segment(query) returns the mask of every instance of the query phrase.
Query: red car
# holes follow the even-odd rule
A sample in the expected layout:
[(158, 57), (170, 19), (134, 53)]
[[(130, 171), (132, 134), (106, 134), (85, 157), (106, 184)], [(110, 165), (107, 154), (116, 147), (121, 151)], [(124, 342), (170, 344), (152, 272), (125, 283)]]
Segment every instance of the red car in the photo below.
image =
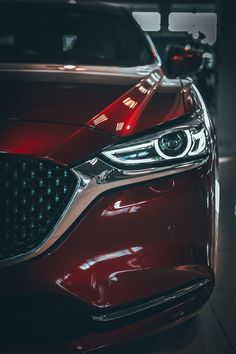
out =
[[(159, 57), (150, 40), (142, 31), (131, 15), (118, 7), (77, 5), (73, 1), (66, 5), (60, 4), (0, 3), (0, 74), (1, 96), (0, 114), (1, 120), (0, 141), (1, 191), (0, 282), (1, 286), (0, 303), (2, 328), (0, 342), (4, 352), (78, 353), (112, 345), (169, 328), (192, 317), (208, 299), (214, 286), (214, 253), (216, 242), (215, 234), (218, 205), (217, 159), (214, 128), (201, 95), (195, 86), (189, 80), (169, 79), (164, 75)], [(183, 59), (189, 58), (188, 72), (194, 59), (190, 54)], [(170, 58), (174, 67), (176, 58)]]

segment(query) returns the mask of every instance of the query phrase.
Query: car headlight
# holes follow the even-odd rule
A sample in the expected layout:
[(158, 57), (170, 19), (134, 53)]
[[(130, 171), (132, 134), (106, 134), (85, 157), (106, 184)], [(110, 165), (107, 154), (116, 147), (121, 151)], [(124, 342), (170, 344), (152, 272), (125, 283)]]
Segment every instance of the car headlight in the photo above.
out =
[(211, 130), (209, 120), (207, 113), (202, 110), (200, 110), (191, 116), (183, 118), (179, 124), (163, 130), (163, 129), (151, 134), (120, 144), (111, 147), (102, 152), (103, 157), (115, 166), (123, 168), (146, 168), (151, 165), (152, 166), (167, 164), (174, 164), (204, 157), (205, 156), (210, 153), (212, 144)]
[[(52, 240), (63, 234), (67, 229), (68, 225), (72, 225), (78, 218), (89, 206), (93, 202), (104, 193), (114, 189), (138, 183), (142, 183), (164, 177), (169, 176), (199, 168), (205, 164), (208, 159), (209, 154), (213, 152), (214, 142), (214, 138), (213, 131), (204, 103), (200, 101), (202, 109), (197, 110), (193, 115), (178, 119), (174, 122), (165, 124), (159, 127), (157, 131), (142, 136), (138, 138), (127, 140), (124, 143), (112, 146), (97, 154), (90, 159), (72, 168), (77, 178), (77, 187), (74, 193), (67, 209), (62, 218), (60, 223), (51, 236)], [(201, 95), (198, 99), (201, 101)]]

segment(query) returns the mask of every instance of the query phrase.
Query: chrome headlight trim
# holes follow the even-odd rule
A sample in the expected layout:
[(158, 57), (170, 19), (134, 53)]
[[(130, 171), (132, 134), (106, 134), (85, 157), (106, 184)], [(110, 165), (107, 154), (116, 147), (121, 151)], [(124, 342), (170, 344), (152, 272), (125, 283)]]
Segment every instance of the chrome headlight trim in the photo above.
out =
[[(126, 166), (115, 166), (110, 162), (104, 161), (102, 156), (95, 158), (83, 163), (76, 167), (71, 169), (77, 178), (77, 185), (73, 194), (65, 209), (47, 238), (43, 243), (28, 253), (14, 257), (5, 261), (0, 262), (1, 267), (12, 265), (31, 259), (41, 254), (50, 248), (68, 229), (81, 215), (98, 196), (107, 191), (120, 187), (143, 182), (173, 175), (195, 169), (206, 163), (210, 154), (213, 150), (213, 139), (211, 133), (211, 123), (204, 103), (199, 92), (193, 84), (193, 87), (199, 100), (202, 109), (200, 110), (202, 115), (206, 129), (209, 149), (206, 154), (200, 155), (197, 157), (195, 153), (189, 155), (188, 159), (171, 159), (172, 163), (164, 165), (162, 164), (148, 164), (139, 169), (139, 165), (134, 168), (130, 168)], [(160, 136), (167, 133), (182, 129), (193, 129), (199, 121), (199, 112), (195, 112), (195, 116), (196, 120), (194, 118), (187, 123), (160, 132)], [(130, 143), (135, 145), (135, 140)], [(190, 148), (189, 152), (194, 152)]]
[[(208, 155), (212, 150), (212, 136), (211, 127), (208, 126), (208, 114), (201, 109), (200, 109), (193, 114), (185, 117), (184, 116), (181, 124), (178, 120), (171, 128), (165, 129), (160, 128), (155, 132), (144, 135), (138, 138), (114, 145), (101, 152), (101, 159), (103, 159), (112, 165), (122, 169), (145, 169), (149, 166), (161, 167), (165, 164), (172, 166), (178, 165), (194, 158), (202, 158)], [(163, 141), (167, 145), (163, 146)]]

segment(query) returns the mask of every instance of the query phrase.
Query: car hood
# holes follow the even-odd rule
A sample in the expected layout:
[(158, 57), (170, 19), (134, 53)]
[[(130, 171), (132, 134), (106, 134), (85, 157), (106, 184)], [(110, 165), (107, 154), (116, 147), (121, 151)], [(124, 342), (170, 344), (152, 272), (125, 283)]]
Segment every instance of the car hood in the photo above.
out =
[(1, 64), (0, 69), (1, 91), (1, 101), (0, 115), (2, 128), (0, 134), (0, 150), (15, 153), (33, 154), (55, 159), (65, 163), (75, 163), (75, 150), (80, 150), (76, 159), (81, 160), (88, 158), (92, 153), (112, 144), (123, 138), (151, 129), (155, 126), (177, 118), (186, 113), (185, 109), (181, 84), (179, 80), (168, 80), (156, 65), (144, 67), (126, 68), (82, 67), (47, 65), (17, 65)]
[(39, 158), (45, 158), (66, 165), (74, 165), (90, 158), (93, 158), (98, 151), (120, 141), (116, 138), (85, 126), (80, 127), (69, 124), (58, 124), (43, 122), (32, 122), (8, 120), (1, 124), (0, 135), (0, 153), (7, 153), (33, 156)]

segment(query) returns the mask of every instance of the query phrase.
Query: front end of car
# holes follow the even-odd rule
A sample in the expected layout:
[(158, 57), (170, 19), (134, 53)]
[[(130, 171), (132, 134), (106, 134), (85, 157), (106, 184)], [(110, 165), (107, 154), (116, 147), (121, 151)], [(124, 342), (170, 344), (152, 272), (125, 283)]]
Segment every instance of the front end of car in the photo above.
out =
[[(55, 158), (33, 157), (27, 154), (1, 153), (2, 183), (4, 187), (1, 203), (2, 212), (1, 225), (3, 232), (1, 244), (1, 275), (3, 312), (7, 316), (17, 306), (18, 319), (21, 323), (23, 318), (37, 334), (39, 324), (45, 325), (45, 320), (52, 311), (49, 323), (54, 333), (44, 340), (51, 345), (52, 338), (66, 352), (79, 348), (83, 352), (110, 345), (165, 329), (192, 317), (208, 299), (214, 286), (214, 252), (216, 244), (215, 233), (218, 200), (217, 159), (214, 128), (197, 88), (191, 86), (191, 94), (196, 106), (192, 112), (143, 132), (105, 143), (86, 160), (79, 163), (63, 164)], [(94, 128), (85, 128), (90, 134), (96, 134)], [(108, 112), (98, 117), (110, 116)], [(59, 332), (63, 343), (58, 340)], [(107, 120), (99, 118), (100, 123)], [(99, 139), (93, 135), (94, 141)]]
[[(130, 15), (116, 8), (80, 6), (69, 4), (14, 4), (15, 13), (6, 2), (0, 12), (0, 48), (1, 54), (0, 75), (1, 84), (0, 177), (1, 194), (0, 203), (0, 281), (1, 285), (0, 306), (3, 327), (0, 343), (4, 353), (83, 353), (135, 339), (170, 328), (194, 316), (209, 298), (214, 286), (215, 254), (219, 205), (216, 138), (213, 124), (202, 98), (196, 87), (189, 80), (169, 79), (164, 75), (156, 52)], [(34, 37), (28, 34), (28, 28), (33, 28)]]

